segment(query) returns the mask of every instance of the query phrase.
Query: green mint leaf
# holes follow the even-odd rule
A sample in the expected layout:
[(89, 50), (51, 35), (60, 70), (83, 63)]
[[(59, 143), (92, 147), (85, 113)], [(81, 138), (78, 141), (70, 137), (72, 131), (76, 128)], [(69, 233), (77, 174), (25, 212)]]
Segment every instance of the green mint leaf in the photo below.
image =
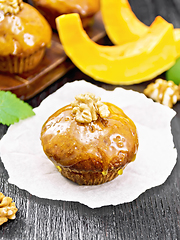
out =
[(20, 122), (18, 121), (32, 116), (36, 114), (33, 111), (31, 106), (18, 98), (17, 97), (16, 95), (8, 91), (0, 91), (0, 123), (1, 123), (8, 126), (15, 123), (16, 122)]

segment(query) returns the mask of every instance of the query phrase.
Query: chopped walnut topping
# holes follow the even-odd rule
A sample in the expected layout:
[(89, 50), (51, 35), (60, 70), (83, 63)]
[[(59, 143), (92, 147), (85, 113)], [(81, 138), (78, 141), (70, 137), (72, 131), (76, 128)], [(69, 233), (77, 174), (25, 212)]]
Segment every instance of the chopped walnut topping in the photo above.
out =
[(167, 81), (162, 79), (158, 79), (153, 83), (149, 84), (145, 90), (144, 89), (144, 94), (149, 97), (158, 102), (171, 108), (172, 108), (175, 103), (180, 100), (180, 87), (176, 85), (173, 81)]
[(16, 207), (14, 202), (12, 202), (12, 198), (8, 197), (5, 197), (0, 191), (0, 225), (1, 225), (6, 222), (9, 220), (7, 219), (15, 219), (15, 213), (16, 213), (18, 209)]
[(76, 121), (80, 122), (81, 123), (88, 123), (94, 120), (97, 120), (98, 113), (102, 118), (108, 117), (110, 113), (108, 109), (108, 106), (101, 102), (101, 98), (100, 97), (96, 98), (94, 94), (90, 93), (86, 93), (84, 94), (80, 94), (75, 97), (76, 100), (75, 101), (71, 103), (71, 105), (73, 108), (73, 113), (76, 114)]
[(11, 14), (16, 14), (22, 9), (23, 5), (23, 4), (22, 0), (0, 0), (0, 10), (4, 12), (4, 14), (10, 13)]

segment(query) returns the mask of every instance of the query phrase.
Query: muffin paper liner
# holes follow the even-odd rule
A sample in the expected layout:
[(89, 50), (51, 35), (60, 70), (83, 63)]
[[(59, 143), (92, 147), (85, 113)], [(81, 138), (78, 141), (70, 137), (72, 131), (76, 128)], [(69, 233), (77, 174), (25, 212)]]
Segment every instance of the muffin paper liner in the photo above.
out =
[[(163, 184), (171, 173), (176, 163), (177, 157), (177, 152), (174, 146), (173, 137), (171, 131), (171, 119), (175, 116), (176, 112), (170, 108), (154, 102), (143, 94), (130, 90), (125, 90), (119, 87), (112, 91), (108, 91), (94, 85), (83, 80), (66, 84), (61, 88), (43, 100), (39, 107), (34, 109), (36, 115), (13, 125), (9, 127), (7, 132), (0, 141), (0, 153), (2, 161), (9, 175), (9, 183), (14, 184), (19, 187), (38, 197), (56, 200), (73, 201), (79, 202), (93, 208), (109, 205), (116, 205), (132, 201), (148, 189)], [(103, 101), (112, 103), (123, 109), (123, 110), (134, 122), (137, 128), (139, 139), (139, 147), (136, 160), (128, 165), (125, 169), (122, 175), (111, 181), (100, 185), (92, 186), (80, 186), (72, 182), (61, 175), (51, 161), (45, 155), (42, 148), (40, 138), (41, 127), (50, 115), (60, 108), (68, 104), (74, 100), (75, 95), (87, 92), (92, 92)]]
[(45, 52), (45, 47), (41, 47), (41, 48), (32, 54), (28, 56), (23, 57), (15, 56), (0, 56), (0, 71), (2, 72), (6, 72), (14, 74), (14, 73), (19, 74), (31, 70), (37, 66), (39, 64), (43, 57)]

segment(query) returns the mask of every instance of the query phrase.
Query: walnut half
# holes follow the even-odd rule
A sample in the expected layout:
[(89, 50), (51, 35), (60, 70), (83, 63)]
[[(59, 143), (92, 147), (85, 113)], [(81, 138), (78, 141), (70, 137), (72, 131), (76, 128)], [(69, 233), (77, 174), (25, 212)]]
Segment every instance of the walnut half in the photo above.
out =
[(73, 108), (73, 112), (76, 116), (76, 121), (80, 122), (81, 123), (88, 123), (94, 120), (97, 120), (97, 114), (98, 114), (103, 118), (108, 117), (110, 113), (108, 109), (108, 106), (101, 102), (101, 98), (100, 97), (96, 98), (94, 94), (90, 93), (86, 93), (84, 94), (80, 94), (75, 97), (76, 100), (75, 101), (71, 103), (71, 105)]
[(5, 197), (0, 191), (0, 225), (1, 225), (6, 222), (9, 220), (7, 219), (15, 219), (15, 213), (16, 213), (18, 209), (16, 207), (14, 202), (12, 202), (12, 198), (8, 197)]
[(6, 13), (13, 14), (17, 14), (23, 7), (23, 1), (21, 0), (0, 0), (0, 10), (4, 12), (4, 14), (8, 14)]
[(148, 97), (152, 98), (153, 100), (169, 107), (172, 108), (174, 104), (176, 104), (180, 99), (180, 86), (178, 86), (172, 81), (167, 81), (162, 79), (158, 79), (154, 82), (156, 83), (150, 83), (144, 91), (144, 94)]

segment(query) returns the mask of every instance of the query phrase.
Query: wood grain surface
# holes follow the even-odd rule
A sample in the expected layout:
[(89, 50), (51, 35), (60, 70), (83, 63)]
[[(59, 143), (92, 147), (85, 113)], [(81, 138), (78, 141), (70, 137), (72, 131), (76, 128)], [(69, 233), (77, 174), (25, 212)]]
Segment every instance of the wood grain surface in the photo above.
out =
[[(178, 157), (176, 165), (171, 174), (163, 185), (148, 190), (132, 202), (115, 206), (108, 206), (95, 209), (91, 209), (79, 203), (72, 202), (56, 201), (38, 198), (8, 183), (8, 174), (4, 167), (0, 160), (0, 191), (13, 198), (18, 208), (17, 216), (15, 220), (7, 222), (0, 227), (0, 239), (5, 240), (18, 240), (25, 239), (52, 240), (56, 239), (65, 240), (119, 240), (123, 239), (127, 240), (142, 239), (160, 240), (164, 239), (173, 240), (180, 239), (180, 102), (173, 107), (177, 114), (172, 122), (172, 132), (175, 145), (178, 151)], [(151, 23), (156, 15), (161, 15), (168, 21), (173, 23), (175, 27), (180, 27), (180, 0), (130, 0), (130, 3), (138, 18), (147, 24)], [(94, 81), (75, 68), (36, 96), (27, 101), (34, 107), (38, 106), (43, 99), (66, 83), (79, 79), (84, 79), (106, 89), (114, 89), (114, 86)], [(143, 92), (148, 82), (142, 84), (127, 86), (125, 88)], [(7, 127), (0, 124), (0, 138), (6, 133)], [(104, 41), (109, 44), (107, 36)]]

